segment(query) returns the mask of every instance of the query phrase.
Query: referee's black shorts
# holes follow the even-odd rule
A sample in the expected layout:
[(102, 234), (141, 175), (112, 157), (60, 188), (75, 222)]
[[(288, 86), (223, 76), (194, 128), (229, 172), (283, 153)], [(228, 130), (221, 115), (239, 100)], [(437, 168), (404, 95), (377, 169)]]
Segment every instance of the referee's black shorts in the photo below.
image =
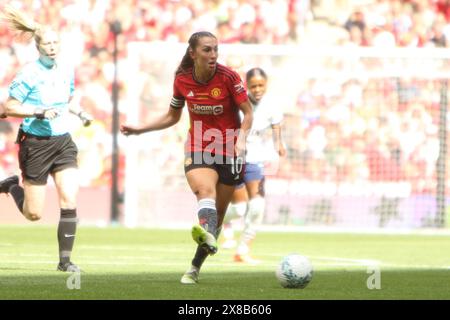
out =
[(205, 152), (193, 152), (185, 154), (185, 160), (184, 165), (185, 173), (193, 169), (200, 168), (210, 168), (216, 171), (219, 177), (219, 183), (231, 186), (235, 186), (244, 182), (245, 160), (241, 157), (230, 157), (222, 155), (216, 155)]
[(78, 168), (77, 159), (78, 150), (69, 133), (59, 136), (41, 137), (32, 135), (25, 133), (24, 137), (20, 143), (19, 154), (19, 163), (23, 179), (33, 184), (40, 185), (46, 185), (49, 174), (69, 168)]

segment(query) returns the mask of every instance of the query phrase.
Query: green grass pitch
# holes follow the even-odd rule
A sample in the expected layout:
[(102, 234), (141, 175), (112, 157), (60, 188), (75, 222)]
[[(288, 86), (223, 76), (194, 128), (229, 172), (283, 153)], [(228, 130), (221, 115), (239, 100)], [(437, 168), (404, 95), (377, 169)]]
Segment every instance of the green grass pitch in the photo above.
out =
[[(216, 255), (208, 258), (201, 272), (199, 285), (189, 286), (179, 284), (180, 277), (189, 266), (195, 247), (188, 230), (174, 230), (79, 227), (72, 260), (83, 269), (80, 278), (80, 289), (69, 290), (66, 285), (69, 274), (56, 272), (57, 256), (56, 226), (0, 226), (0, 299), (117, 299), (238, 300), (272, 300), (337, 299), (450, 299), (450, 235), (386, 235), (259, 232), (253, 246), (253, 255), (263, 261), (260, 265), (254, 266), (232, 262), (233, 250), (220, 249)], [(310, 258), (314, 266), (314, 276), (312, 282), (304, 289), (284, 289), (279, 285), (275, 276), (275, 268), (283, 256), (294, 252), (302, 254)], [(367, 281), (371, 274), (368, 265), (378, 264), (381, 272), (381, 289), (367, 289)]]

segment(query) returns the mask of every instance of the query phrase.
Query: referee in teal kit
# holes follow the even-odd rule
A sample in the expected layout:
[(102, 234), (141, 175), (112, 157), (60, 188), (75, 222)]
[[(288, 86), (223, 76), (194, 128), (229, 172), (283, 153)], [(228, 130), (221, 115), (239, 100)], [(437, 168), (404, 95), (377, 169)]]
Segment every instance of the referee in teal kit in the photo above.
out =
[(53, 29), (39, 25), (19, 11), (7, 5), (4, 10), (5, 20), (13, 30), (32, 35), (39, 53), (39, 59), (24, 66), (14, 79), (9, 88), (9, 96), (5, 108), (5, 116), (23, 118), (17, 139), (19, 146), (19, 160), (23, 183), (23, 189), (19, 184), (19, 176), (12, 176), (0, 182), (0, 193), (11, 194), (19, 210), (28, 220), (35, 221), (40, 219), (43, 213), (47, 179), (50, 174), (53, 178), (58, 192), (60, 211), (60, 219), (57, 232), (59, 247), (59, 263), (56, 270), (71, 272), (80, 272), (79, 268), (71, 262), (71, 254), (75, 238), (77, 221), (76, 200), (78, 191), (77, 166), (77, 148), (68, 131), (67, 118), (70, 112), (78, 115), (85, 125), (90, 124), (93, 118), (72, 101), (74, 89), (74, 72), (57, 63), (57, 57), (60, 47), (59, 35)]

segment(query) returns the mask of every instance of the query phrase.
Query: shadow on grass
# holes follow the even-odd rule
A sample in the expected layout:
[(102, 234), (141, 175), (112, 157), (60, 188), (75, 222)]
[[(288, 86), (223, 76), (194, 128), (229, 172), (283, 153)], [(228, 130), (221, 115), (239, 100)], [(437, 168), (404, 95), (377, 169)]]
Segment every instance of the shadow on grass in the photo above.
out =
[(157, 300), (295, 300), (323, 299), (328, 300), (344, 299), (450, 299), (450, 291), (448, 284), (450, 272), (446, 270), (399, 270), (381, 271), (381, 289), (367, 289), (367, 281), (370, 275), (361, 270), (353, 271), (340, 270), (332, 271), (317, 271), (314, 275), (312, 282), (304, 289), (287, 289), (280, 287), (273, 272), (227, 272), (219, 273), (207, 271), (201, 274), (199, 284), (195, 285), (183, 285), (179, 283), (181, 274), (172, 272), (146, 273), (80, 273), (80, 289), (67, 289), (67, 281), (71, 274), (52, 272), (36, 272), (36, 274), (14, 275), (2, 275), (0, 269), (0, 299), (64, 299), (91, 299), (138, 300), (142, 299)]

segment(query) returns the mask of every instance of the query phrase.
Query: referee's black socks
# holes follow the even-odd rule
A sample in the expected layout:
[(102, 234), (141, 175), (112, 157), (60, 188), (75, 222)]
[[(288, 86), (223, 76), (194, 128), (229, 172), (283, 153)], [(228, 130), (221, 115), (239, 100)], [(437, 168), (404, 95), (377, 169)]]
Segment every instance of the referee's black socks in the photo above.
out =
[(9, 189), (9, 194), (11, 194), (17, 206), (21, 213), (23, 213), (24, 195), (24, 190), (20, 185), (14, 184), (16, 185), (12, 185)]
[(57, 234), (58, 234), (59, 251), (60, 261), (61, 263), (65, 263), (70, 262), (70, 258), (75, 238), (77, 223), (77, 218), (76, 209), (61, 209), (61, 216), (59, 221)]

